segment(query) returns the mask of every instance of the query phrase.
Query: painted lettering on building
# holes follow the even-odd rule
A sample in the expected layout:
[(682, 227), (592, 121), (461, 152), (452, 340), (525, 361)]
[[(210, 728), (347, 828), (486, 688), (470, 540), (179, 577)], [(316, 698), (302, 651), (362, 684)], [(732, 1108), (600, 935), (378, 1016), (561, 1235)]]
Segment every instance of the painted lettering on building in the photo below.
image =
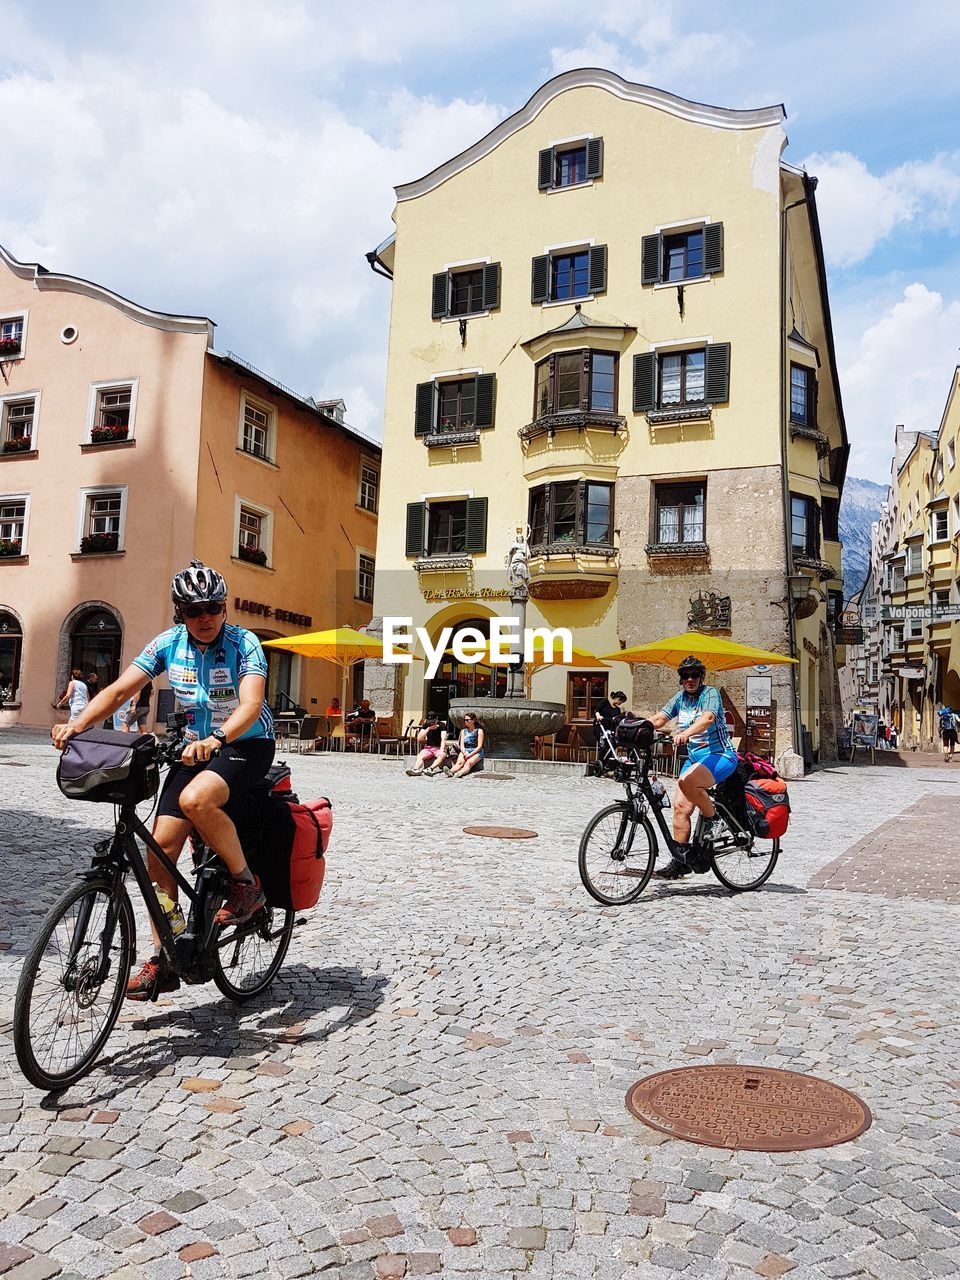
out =
[(283, 609), (273, 607), (263, 603), (237, 597), (234, 600), (234, 608), (237, 612), (250, 614), (265, 618), (272, 618), (278, 621), (300, 626), (311, 626), (313, 621), (312, 616), (301, 614)]
[(473, 590), (466, 588), (456, 588), (423, 590), (423, 599), (428, 602), (433, 602), (453, 600), (501, 600), (509, 598), (509, 590), (484, 587)]

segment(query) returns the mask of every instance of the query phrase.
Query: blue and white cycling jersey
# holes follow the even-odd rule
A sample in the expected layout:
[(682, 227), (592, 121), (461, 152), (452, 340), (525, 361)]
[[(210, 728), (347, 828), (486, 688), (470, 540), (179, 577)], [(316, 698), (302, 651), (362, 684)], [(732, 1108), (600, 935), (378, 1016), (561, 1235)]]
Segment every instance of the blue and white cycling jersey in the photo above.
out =
[[(176, 625), (152, 640), (132, 662), (153, 679), (166, 670), (171, 686), (187, 718), (186, 737), (190, 740), (207, 738), (214, 729), (222, 726), (239, 705), (239, 682), (245, 676), (251, 674), (267, 677), (267, 664), (259, 639), (250, 630), (226, 623), (217, 638), (202, 652), (182, 624)], [(265, 701), (259, 719), (236, 742), (275, 737), (272, 713)]]
[(690, 738), (688, 742), (688, 753), (691, 759), (708, 755), (732, 755), (737, 758), (727, 729), (720, 693), (715, 687), (703, 685), (696, 696), (691, 697), (682, 689), (660, 711), (670, 720), (677, 719), (681, 730), (687, 729), (707, 711), (713, 712), (715, 719), (706, 729)]

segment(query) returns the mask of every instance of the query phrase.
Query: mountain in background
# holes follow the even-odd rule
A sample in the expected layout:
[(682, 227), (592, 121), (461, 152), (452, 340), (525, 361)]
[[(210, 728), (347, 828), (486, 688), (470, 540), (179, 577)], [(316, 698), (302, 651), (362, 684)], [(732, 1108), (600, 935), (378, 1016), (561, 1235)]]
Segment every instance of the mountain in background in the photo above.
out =
[(859, 592), (868, 572), (871, 540), (871, 525), (879, 519), (881, 504), (886, 500), (887, 486), (849, 476), (845, 480), (839, 515), (839, 527), (842, 544), (842, 566), (844, 578), (844, 595), (847, 600)]

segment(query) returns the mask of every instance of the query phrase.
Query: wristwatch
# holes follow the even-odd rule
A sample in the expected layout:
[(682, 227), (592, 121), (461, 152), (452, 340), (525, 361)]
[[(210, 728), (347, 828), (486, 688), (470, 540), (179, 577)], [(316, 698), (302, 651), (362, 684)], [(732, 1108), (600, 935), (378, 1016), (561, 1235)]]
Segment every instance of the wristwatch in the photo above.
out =
[(224, 731), (218, 728), (213, 730), (210, 736), (217, 740), (221, 747), (227, 745), (227, 737)]

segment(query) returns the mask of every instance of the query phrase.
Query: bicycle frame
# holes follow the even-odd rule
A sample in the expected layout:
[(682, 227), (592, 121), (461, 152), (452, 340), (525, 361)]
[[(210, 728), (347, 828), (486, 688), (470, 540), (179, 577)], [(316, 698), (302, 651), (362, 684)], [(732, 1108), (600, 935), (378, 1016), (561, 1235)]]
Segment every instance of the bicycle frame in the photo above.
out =
[[(206, 961), (216, 927), (212, 916), (203, 911), (209, 882), (217, 875), (214, 854), (197, 864), (198, 878), (196, 886), (190, 884), (157, 842), (138, 815), (133, 805), (123, 805), (108, 849), (98, 845), (91, 870), (83, 874), (88, 879), (106, 873), (117, 887), (128, 871), (132, 872), (162, 948), (178, 975), (188, 982), (204, 982), (211, 976), (210, 964)], [(149, 850), (171, 875), (189, 903), (189, 918), (186, 930), (175, 935), (154, 891), (147, 867), (135, 837), (140, 838)], [(116, 921), (116, 909), (111, 907), (101, 939), (101, 965), (106, 966)], [(73, 946), (78, 949), (84, 942), (90, 909), (79, 918)], [(202, 929), (202, 936), (198, 936), (197, 926)]]

